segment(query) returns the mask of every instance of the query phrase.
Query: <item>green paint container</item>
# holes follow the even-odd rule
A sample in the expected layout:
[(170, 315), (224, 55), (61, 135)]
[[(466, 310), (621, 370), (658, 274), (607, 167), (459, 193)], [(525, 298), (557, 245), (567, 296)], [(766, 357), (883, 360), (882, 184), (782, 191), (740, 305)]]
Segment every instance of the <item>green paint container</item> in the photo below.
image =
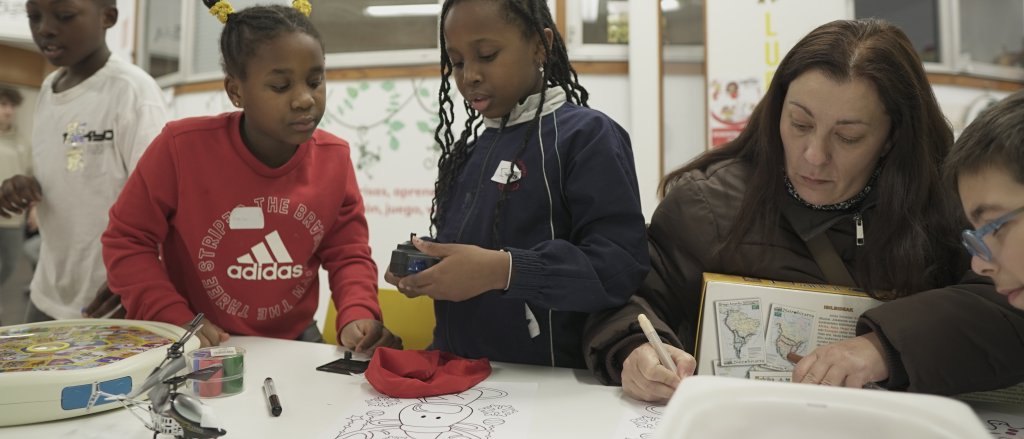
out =
[(244, 390), (244, 359), (245, 349), (240, 347), (221, 346), (196, 349), (186, 354), (187, 371), (192, 372), (215, 365), (220, 365), (221, 369), (205, 381), (193, 380), (188, 380), (187, 386), (193, 394), (202, 398), (213, 398), (233, 395), (240, 393)]

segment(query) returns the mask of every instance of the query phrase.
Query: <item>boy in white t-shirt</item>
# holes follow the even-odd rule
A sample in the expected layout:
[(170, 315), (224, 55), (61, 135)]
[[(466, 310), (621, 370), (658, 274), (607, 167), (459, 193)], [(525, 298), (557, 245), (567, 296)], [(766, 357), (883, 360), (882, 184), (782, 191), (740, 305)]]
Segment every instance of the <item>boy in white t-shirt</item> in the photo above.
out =
[[(27, 0), (26, 9), (33, 38), (45, 57), (60, 68), (47, 77), (41, 87), (32, 136), (32, 160), (35, 176), (19, 175), (6, 179), (0, 187), (0, 217), (20, 214), (35, 202), (42, 241), (41, 255), (31, 284), (30, 302), (26, 311), (26, 322), (105, 315), (119, 298), (109, 293), (99, 239), (107, 224), (109, 210), (146, 147), (169, 119), (161, 90), (149, 75), (137, 67), (111, 54), (105, 40), (106, 31), (117, 22), (116, 0)], [(104, 306), (95, 306), (106, 299)]]

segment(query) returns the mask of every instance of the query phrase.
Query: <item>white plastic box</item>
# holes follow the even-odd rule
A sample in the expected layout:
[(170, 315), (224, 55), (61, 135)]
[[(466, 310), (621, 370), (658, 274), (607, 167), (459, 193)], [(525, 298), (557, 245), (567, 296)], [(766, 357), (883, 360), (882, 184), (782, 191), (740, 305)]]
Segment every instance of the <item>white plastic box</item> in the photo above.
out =
[(655, 439), (676, 439), (680, 438), (723, 439), (747, 438), (772, 439), (816, 438), (843, 439), (897, 439), (918, 438), (941, 439), (987, 439), (991, 437), (970, 407), (962, 402), (946, 397), (879, 390), (856, 389), (804, 384), (762, 381), (710, 376), (692, 376), (683, 380), (670, 401), (655, 433)]

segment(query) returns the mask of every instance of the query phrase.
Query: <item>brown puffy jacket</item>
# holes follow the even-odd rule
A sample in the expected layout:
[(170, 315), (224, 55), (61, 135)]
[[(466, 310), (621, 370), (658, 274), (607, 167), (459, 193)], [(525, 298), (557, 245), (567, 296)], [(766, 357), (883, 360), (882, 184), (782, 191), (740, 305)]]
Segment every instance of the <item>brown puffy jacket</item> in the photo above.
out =
[[(622, 307), (592, 315), (585, 330), (583, 348), (589, 369), (605, 384), (620, 384), (622, 363), (632, 350), (646, 341), (635, 320), (638, 313), (646, 313), (664, 340), (692, 353), (699, 309), (702, 273), (709, 272), (795, 282), (828, 283), (804, 242), (824, 231), (849, 269), (857, 254), (854, 232), (853, 212), (822, 212), (807, 208), (788, 198), (780, 207), (783, 217), (778, 232), (772, 238), (749, 233), (737, 251), (721, 255), (713, 250), (724, 241), (740, 208), (749, 174), (747, 166), (730, 160), (683, 174), (657, 208), (647, 232), (652, 269), (639, 291)], [(877, 332), (884, 348), (890, 378), (882, 384), (889, 388), (937, 394), (954, 394), (999, 388), (1024, 381), (1024, 312), (1011, 308), (986, 279), (972, 274), (964, 263), (964, 279), (956, 285), (942, 286), (885, 303), (861, 315), (856, 333)], [(875, 202), (870, 195), (860, 208), (868, 241)]]

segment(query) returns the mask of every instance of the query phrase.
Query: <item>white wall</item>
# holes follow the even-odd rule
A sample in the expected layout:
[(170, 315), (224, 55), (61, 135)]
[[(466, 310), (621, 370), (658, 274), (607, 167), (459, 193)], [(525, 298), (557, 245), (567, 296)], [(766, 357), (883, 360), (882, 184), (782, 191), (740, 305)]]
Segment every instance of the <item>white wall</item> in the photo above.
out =
[(663, 54), (661, 34), (662, 15), (656, 2), (628, 2), (629, 39), (628, 48), (629, 71), (628, 80), (629, 99), (627, 103), (631, 115), (630, 134), (633, 145), (633, 154), (636, 165), (640, 199), (642, 211), (647, 218), (651, 217), (659, 201), (655, 195), (660, 178), (663, 139), (661, 126), (664, 118), (663, 109), (663, 80), (661, 69)]
[(26, 0), (0, 0), (0, 40), (11, 42), (31, 43), (32, 41), (25, 10), (25, 6)]
[(948, 85), (938, 85), (933, 87), (936, 98), (957, 136), (977, 115), (977, 113), (988, 105), (1011, 94), (1006, 92)]
[(706, 151), (706, 114), (704, 101), (705, 87), (705, 77), (701, 75), (670, 75), (665, 77), (664, 86), (664, 134), (663, 169), (659, 175), (665, 175)]

